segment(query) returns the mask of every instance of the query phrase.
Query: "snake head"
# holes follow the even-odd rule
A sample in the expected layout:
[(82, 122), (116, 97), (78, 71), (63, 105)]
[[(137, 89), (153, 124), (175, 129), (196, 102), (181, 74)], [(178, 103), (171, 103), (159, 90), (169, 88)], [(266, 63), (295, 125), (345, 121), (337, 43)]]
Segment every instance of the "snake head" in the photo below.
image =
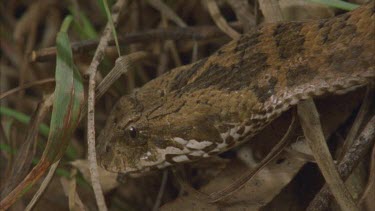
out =
[(198, 106), (186, 105), (185, 101), (169, 100), (166, 104), (165, 99), (157, 100), (149, 95), (135, 94), (122, 97), (116, 104), (108, 117), (106, 125), (99, 135), (97, 147), (98, 157), (98, 163), (108, 171), (126, 174), (142, 174), (151, 170), (161, 169), (176, 163), (189, 162), (208, 156), (209, 151), (217, 148), (214, 142), (221, 139), (217, 129), (213, 127), (214, 117), (207, 114), (214, 109), (209, 107), (203, 108)]
[[(155, 105), (156, 100), (149, 95), (145, 96), (135, 92), (131, 95), (122, 97), (114, 106), (108, 118), (105, 126), (98, 137), (98, 142), (96, 147), (98, 155), (98, 162), (100, 166), (109, 171), (123, 174), (134, 173), (134, 175), (144, 173), (154, 169), (159, 169), (168, 166), (165, 161), (165, 157), (163, 151), (167, 145), (173, 144), (172, 141), (167, 142), (164, 138), (165, 132), (169, 130), (164, 126), (170, 123), (163, 124), (160, 122), (166, 122), (161, 120), (149, 121), (149, 110), (156, 111), (160, 106)], [(149, 106), (148, 102), (152, 102)], [(159, 130), (154, 128), (162, 128)]]
[(126, 173), (143, 170), (143, 167), (138, 160), (142, 160), (142, 155), (145, 159), (149, 154), (147, 148), (147, 135), (143, 133), (147, 128), (147, 121), (141, 121), (143, 124), (138, 123), (142, 116), (142, 112), (143, 106), (136, 98), (134, 94), (129, 96), (125, 96), (120, 99), (113, 108), (108, 118), (105, 126), (98, 137), (98, 143), (96, 147), (98, 155), (98, 164), (109, 171), (114, 172)]

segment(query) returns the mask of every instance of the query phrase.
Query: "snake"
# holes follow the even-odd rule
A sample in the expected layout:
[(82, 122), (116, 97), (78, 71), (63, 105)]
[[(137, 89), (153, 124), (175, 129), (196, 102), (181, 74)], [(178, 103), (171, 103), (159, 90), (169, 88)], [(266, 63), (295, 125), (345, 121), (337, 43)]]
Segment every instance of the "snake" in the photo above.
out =
[(191, 64), (176, 68), (150, 81), (143, 86), (122, 97), (117, 101), (109, 115), (105, 125), (99, 135), (96, 147), (98, 164), (108, 171), (125, 174), (136, 174), (161, 169), (181, 163), (194, 162), (225, 152), (249, 140), (280, 115), (304, 100), (318, 97), (344, 94), (375, 82), (375, 12), (374, 1), (352, 11), (327, 19), (298, 22), (284, 22), (264, 24), (248, 33), (241, 35), (238, 39), (230, 41), (208, 57)]

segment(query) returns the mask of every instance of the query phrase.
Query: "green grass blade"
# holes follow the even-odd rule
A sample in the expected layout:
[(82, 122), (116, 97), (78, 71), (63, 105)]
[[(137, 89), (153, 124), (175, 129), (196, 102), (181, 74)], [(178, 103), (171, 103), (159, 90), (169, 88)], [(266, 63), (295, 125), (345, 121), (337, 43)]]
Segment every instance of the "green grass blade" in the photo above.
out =
[[(11, 117), (24, 124), (29, 124), (31, 118), (28, 116), (22, 113), (12, 109), (5, 107), (0, 106), (0, 113), (1, 115), (5, 115)], [(49, 131), (49, 127), (45, 124), (41, 124), (39, 127), (39, 131), (44, 137), (48, 137)]]
[(354, 4), (352, 3), (339, 0), (310, 0), (310, 1), (318, 3), (323, 4), (340, 9), (350, 11), (355, 9), (359, 7), (361, 5)]
[(0, 201), (0, 210), (6, 210), (13, 204), (26, 192), (30, 189), (40, 177), (42, 177), (51, 165), (62, 157), (68, 145), (72, 135), (78, 124), (79, 118), (83, 105), (84, 99), (83, 86), (81, 78), (77, 70), (74, 66), (72, 52), (68, 36), (66, 32), (68, 29), (71, 21), (71, 17), (67, 17), (64, 21), (60, 32), (58, 33), (56, 41), (57, 58), (56, 65), (56, 72), (55, 76), (56, 80), (56, 86), (54, 94), (54, 98), (52, 114), (51, 118), (50, 131), (47, 144), (44, 151), (41, 159), (31, 171), (13, 190)]
[(66, 17), (63, 22), (60, 29), (60, 32), (65, 33), (67, 33), (68, 30), (72, 21), (73, 21), (73, 17), (70, 15)]
[[(27, 115), (12, 109), (5, 107), (0, 106), (0, 113), (1, 115), (5, 115), (14, 119), (24, 124), (29, 124), (31, 118)], [(50, 128), (45, 124), (40, 124), (39, 129), (40, 135), (41, 133), (44, 137), (48, 138)], [(76, 159), (77, 152), (69, 145), (67, 151), (66, 149), (66, 154), (67, 158), (72, 159), (70, 160)], [(7, 150), (7, 148), (0, 145), (0, 150)]]
[(55, 77), (56, 81), (56, 86), (54, 94), (55, 95), (54, 100), (50, 126), (50, 132), (47, 145), (41, 160), (47, 159), (48, 162), (53, 162), (61, 158), (64, 153), (66, 148), (69, 144), (72, 135), (78, 123), (80, 114), (83, 104), (84, 97), (82, 80), (78, 71), (73, 62), (73, 57), (69, 39), (66, 32), (68, 27), (65, 25), (69, 25), (72, 17), (70, 16), (65, 19), (60, 31), (57, 36), (56, 43), (57, 56)]
[(78, 33), (81, 39), (94, 39), (98, 37), (98, 34), (95, 29), (93, 25), (83, 11), (79, 11), (72, 7), (70, 7), (69, 10), (72, 15), (73, 13), (74, 18), (73, 25), (74, 30)]
[(109, 23), (111, 27), (112, 32), (115, 42), (119, 57), (121, 56), (120, 49), (117, 36), (116, 30), (113, 22), (111, 13), (109, 9), (107, 0), (100, 0), (104, 6), (107, 18)]

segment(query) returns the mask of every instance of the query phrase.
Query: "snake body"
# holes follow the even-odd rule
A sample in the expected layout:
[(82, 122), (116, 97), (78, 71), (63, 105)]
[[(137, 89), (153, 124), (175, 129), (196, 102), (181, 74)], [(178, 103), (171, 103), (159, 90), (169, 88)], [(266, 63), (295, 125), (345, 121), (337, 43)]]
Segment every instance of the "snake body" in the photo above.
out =
[(139, 172), (163, 168), (177, 163), (194, 161), (226, 151), (251, 138), (281, 114), (302, 100), (323, 95), (336, 95), (348, 92), (373, 82), (375, 77), (375, 11), (373, 2), (353, 11), (333, 18), (315, 21), (266, 24), (256, 30), (228, 43), (212, 55), (193, 64), (175, 69), (149, 82), (131, 94), (123, 97), (117, 102), (109, 116), (105, 127), (99, 135), (97, 148), (100, 165), (109, 171), (122, 173)]

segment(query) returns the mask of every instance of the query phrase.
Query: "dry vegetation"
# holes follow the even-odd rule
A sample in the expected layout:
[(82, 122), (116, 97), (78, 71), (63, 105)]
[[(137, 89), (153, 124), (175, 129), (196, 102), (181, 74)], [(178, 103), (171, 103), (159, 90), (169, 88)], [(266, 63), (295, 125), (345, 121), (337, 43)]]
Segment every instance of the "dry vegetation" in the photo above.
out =
[[(122, 55), (129, 55), (132, 64), (127, 73), (120, 76), (114, 83), (105, 81), (96, 93), (106, 91), (95, 104), (95, 123), (87, 122), (86, 107), (80, 107), (83, 101), (75, 104), (84, 112), (78, 125), (79, 114), (70, 116), (75, 122), (68, 124), (63, 122), (65, 107), (51, 106), (59, 97), (55, 91), (56, 47), (56, 38), (65, 17), (71, 14), (73, 19), (68, 32), (74, 57), (74, 63), (81, 75), (85, 91), (85, 98), (77, 85), (68, 88), (78, 90), (74, 99), (87, 99), (87, 90), (98, 85), (113, 67), (118, 54), (110, 30), (107, 36), (110, 40), (109, 47), (100, 49), (104, 56), (98, 67), (92, 67), (92, 60), (107, 23), (105, 8), (97, 1), (69, 0), (62, 1), (54, 0), (2, 0), (0, 4), (0, 39), (1, 44), (0, 65), (0, 185), (1, 199), (5, 199), (39, 161), (45, 161), (46, 166), (35, 171), (41, 178), (29, 189), (27, 182), (21, 192), (28, 190), (24, 195), (11, 206), (10, 210), (25, 210), (39, 188), (48, 172), (47, 167), (62, 156), (56, 171), (44, 193), (34, 207), (35, 210), (98, 210), (97, 200), (91, 187), (89, 165), (87, 160), (88, 150), (87, 138), (92, 139), (94, 129), (98, 132), (103, 126), (112, 106), (121, 95), (129, 93), (135, 88), (173, 68), (194, 62), (210, 55), (221, 46), (244, 32), (249, 32), (260, 23), (283, 20), (296, 20), (326, 18), (344, 11), (316, 4), (293, 0), (281, 0), (279, 6), (272, 1), (236, 0), (179, 1), (169, 0), (145, 0), (109, 1), (110, 5), (124, 3), (121, 9), (112, 13), (117, 24), (116, 29)], [(246, 145), (225, 153), (221, 156), (182, 166), (175, 174), (169, 169), (134, 178), (120, 175), (119, 179), (123, 184), (116, 183), (116, 175), (101, 171), (99, 176), (108, 210), (156, 210), (160, 207), (165, 210), (217, 210), (221, 208), (228, 210), (305, 210), (324, 184), (324, 180), (311, 155), (304, 147), (301, 127), (287, 137), (299, 151), (287, 148), (282, 152), (240, 190), (218, 203), (212, 204), (199, 194), (191, 190), (191, 186), (205, 193), (211, 193), (227, 187), (250, 168), (254, 168), (283, 136), (290, 123), (292, 112), (287, 112)], [(363, 137), (369, 142), (359, 155), (359, 159), (351, 168), (357, 167), (347, 182), (347, 187), (362, 209), (375, 210), (373, 197), (375, 188), (375, 150), (373, 146), (374, 132), (365, 127), (374, 111), (373, 93), (362, 89), (344, 96), (319, 99), (316, 103), (320, 113), (323, 131), (335, 159), (342, 157), (342, 143), (354, 124), (358, 125)], [(362, 119), (355, 118), (366, 94), (369, 107), (360, 109), (367, 111)], [(42, 153), (47, 149), (55, 149), (50, 158)], [(62, 122), (62, 128), (50, 123), (51, 119)], [(338, 210), (337, 204), (331, 203), (331, 210)], [(367, 1), (351, 1), (360, 5)], [(71, 128), (75, 129), (69, 138)], [(66, 150), (64, 143), (70, 144)], [(107, 92), (106, 86), (112, 84)], [(181, 186), (187, 186), (184, 191)], [(104, 211), (104, 205), (99, 205)], [(67, 136), (68, 140), (61, 141)]]

